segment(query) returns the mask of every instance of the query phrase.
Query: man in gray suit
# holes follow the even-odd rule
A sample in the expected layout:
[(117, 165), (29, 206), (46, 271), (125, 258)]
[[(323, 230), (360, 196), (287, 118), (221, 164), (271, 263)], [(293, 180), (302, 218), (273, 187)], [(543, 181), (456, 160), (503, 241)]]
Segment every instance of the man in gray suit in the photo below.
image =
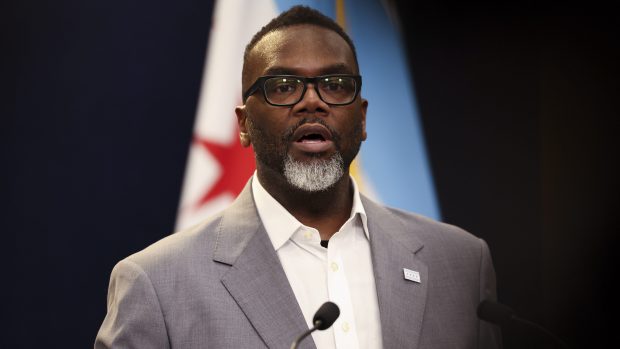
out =
[(118, 263), (112, 272), (108, 297), (108, 312), (96, 338), (95, 348), (288, 348), (297, 336), (312, 326), (314, 311), (328, 299), (338, 305), (342, 314), (330, 329), (315, 333), (300, 344), (306, 348), (497, 348), (501, 342), (498, 328), (477, 319), (476, 308), (483, 299), (495, 299), (495, 276), (489, 251), (485, 242), (458, 228), (375, 203), (360, 194), (354, 180), (349, 175), (349, 167), (366, 137), (365, 122), (368, 102), (359, 95), (362, 83), (353, 42), (335, 22), (312, 9), (297, 6), (277, 17), (256, 34), (245, 50), (242, 78), (244, 104), (236, 109), (242, 145), (254, 147), (257, 170), (234, 203), (221, 213), (188, 230), (173, 234)]

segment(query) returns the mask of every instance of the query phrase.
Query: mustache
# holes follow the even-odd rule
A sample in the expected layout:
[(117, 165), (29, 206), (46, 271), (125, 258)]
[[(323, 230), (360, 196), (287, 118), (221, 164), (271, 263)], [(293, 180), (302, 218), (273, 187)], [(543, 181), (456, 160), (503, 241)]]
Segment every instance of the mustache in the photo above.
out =
[(339, 133), (331, 127), (321, 118), (317, 117), (313, 118), (304, 118), (300, 119), (298, 123), (288, 128), (284, 133), (282, 140), (288, 144), (293, 141), (293, 135), (296, 129), (300, 127), (305, 124), (311, 123), (320, 124), (325, 127), (330, 131), (332, 135), (332, 139), (337, 149), (339, 149), (340, 139), (341, 139)]

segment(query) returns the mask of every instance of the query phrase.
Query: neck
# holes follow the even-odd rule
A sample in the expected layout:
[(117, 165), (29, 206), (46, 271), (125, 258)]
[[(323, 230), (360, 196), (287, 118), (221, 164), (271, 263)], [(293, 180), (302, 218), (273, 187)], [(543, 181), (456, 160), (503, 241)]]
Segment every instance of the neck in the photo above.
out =
[(315, 228), (319, 231), (322, 240), (328, 240), (349, 218), (353, 202), (353, 189), (348, 172), (343, 175), (333, 186), (324, 191), (312, 192), (304, 191), (294, 187), (280, 174), (257, 163), (257, 173), (261, 184), (265, 190), (302, 224)]

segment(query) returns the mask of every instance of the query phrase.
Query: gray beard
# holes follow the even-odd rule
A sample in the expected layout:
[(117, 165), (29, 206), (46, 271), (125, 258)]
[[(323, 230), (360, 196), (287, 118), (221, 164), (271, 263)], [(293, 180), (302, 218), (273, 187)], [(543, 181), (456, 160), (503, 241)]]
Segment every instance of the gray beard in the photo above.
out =
[(309, 192), (316, 192), (326, 190), (334, 185), (344, 175), (343, 160), (341, 154), (337, 152), (333, 156), (326, 160), (320, 159), (314, 159), (308, 162), (301, 162), (295, 161), (289, 154), (284, 161), (284, 175), (289, 184), (298, 189)]

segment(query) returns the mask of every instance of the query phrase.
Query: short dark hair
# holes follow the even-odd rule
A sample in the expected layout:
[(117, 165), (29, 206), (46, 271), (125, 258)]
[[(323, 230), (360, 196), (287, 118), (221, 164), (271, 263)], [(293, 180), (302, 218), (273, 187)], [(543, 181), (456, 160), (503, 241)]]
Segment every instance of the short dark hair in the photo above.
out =
[(300, 5), (296, 5), (273, 19), (254, 35), (250, 42), (246, 46), (243, 59), (243, 67), (242, 76), (245, 77), (246, 71), (246, 66), (250, 52), (258, 42), (267, 34), (273, 31), (283, 28), (296, 25), (307, 24), (319, 26), (333, 31), (340, 35), (349, 45), (352, 52), (357, 70), (359, 67), (355, 47), (351, 39), (339, 24), (329, 17), (314, 9), (307, 6)]

